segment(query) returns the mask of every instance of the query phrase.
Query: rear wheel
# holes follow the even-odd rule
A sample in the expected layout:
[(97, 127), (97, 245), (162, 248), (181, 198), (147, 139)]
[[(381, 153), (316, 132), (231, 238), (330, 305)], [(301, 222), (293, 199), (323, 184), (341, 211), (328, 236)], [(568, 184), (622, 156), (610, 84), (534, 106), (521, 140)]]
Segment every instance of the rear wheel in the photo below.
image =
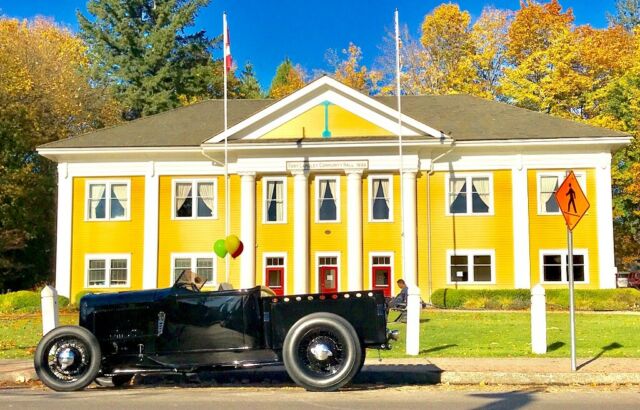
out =
[(358, 335), (349, 322), (337, 315), (328, 313), (316, 313), (304, 317), (294, 324), (286, 336), (283, 347), (283, 359), (285, 367), (290, 377), (299, 385), (310, 391), (335, 391), (350, 382), (359, 370), (362, 359), (362, 351)]
[(96, 377), (100, 369), (101, 361), (101, 352), (99, 344), (94, 335), (84, 328), (76, 326), (64, 326), (53, 329), (42, 338), (37, 347), (34, 359), (34, 364), (37, 375), (44, 384), (55, 391), (70, 391), (81, 390), (90, 384)]

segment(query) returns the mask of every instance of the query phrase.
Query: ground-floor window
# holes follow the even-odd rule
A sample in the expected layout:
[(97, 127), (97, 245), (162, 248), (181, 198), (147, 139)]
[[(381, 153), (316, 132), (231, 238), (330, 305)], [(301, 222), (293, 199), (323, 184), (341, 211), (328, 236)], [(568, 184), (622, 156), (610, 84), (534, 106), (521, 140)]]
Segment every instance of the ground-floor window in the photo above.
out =
[(385, 297), (391, 297), (392, 277), (392, 253), (372, 253), (370, 257), (371, 263), (371, 277), (372, 289), (377, 290), (383, 290)]
[(130, 254), (92, 254), (86, 256), (86, 272), (85, 276), (86, 280), (85, 286), (90, 288), (95, 287), (129, 287), (130, 269)]
[[(568, 250), (540, 250), (540, 259), (541, 278), (544, 283), (568, 283)], [(574, 250), (573, 262), (574, 282), (587, 283), (587, 271), (588, 259), (586, 250)]]
[(273, 290), (276, 295), (284, 295), (285, 291), (285, 254), (264, 254), (265, 266), (265, 278), (264, 282), (266, 286)]
[(488, 284), (495, 283), (495, 254), (494, 250), (450, 250), (447, 252), (448, 266), (448, 284), (459, 283), (471, 283)]
[(184, 270), (191, 270), (207, 280), (205, 286), (213, 285), (217, 282), (216, 273), (216, 263), (215, 255), (211, 253), (198, 253), (192, 254), (180, 253), (172, 254), (172, 271), (173, 283), (177, 279)]

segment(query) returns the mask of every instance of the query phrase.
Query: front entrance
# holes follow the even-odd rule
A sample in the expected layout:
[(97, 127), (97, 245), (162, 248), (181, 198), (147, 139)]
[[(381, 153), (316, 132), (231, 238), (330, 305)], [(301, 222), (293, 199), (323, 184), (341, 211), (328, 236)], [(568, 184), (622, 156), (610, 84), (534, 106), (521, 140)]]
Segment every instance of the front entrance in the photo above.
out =
[(338, 268), (337, 257), (331, 256), (327, 257), (318, 257), (319, 283), (319, 287), (320, 293), (333, 293), (338, 292)]
[(276, 295), (281, 296), (285, 294), (284, 287), (284, 279), (285, 259), (284, 255), (270, 255), (265, 257), (265, 285), (271, 289)]
[(392, 280), (391, 275), (391, 255), (381, 254), (383, 255), (375, 255), (371, 256), (371, 281), (373, 290), (382, 290), (385, 297), (391, 297), (391, 284)]

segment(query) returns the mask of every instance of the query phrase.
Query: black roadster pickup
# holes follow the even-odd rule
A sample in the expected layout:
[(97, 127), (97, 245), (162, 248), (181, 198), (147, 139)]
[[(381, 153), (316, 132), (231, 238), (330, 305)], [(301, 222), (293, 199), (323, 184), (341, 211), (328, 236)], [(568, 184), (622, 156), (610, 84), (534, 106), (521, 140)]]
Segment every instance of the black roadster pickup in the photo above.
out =
[(290, 377), (298, 384), (311, 391), (334, 391), (349, 383), (363, 366), (366, 348), (387, 349), (391, 339), (397, 339), (397, 333), (387, 331), (384, 299), (382, 291), (369, 291), (277, 296), (268, 288), (258, 286), (250, 289), (234, 290), (222, 285), (218, 291), (203, 291), (204, 280), (192, 272), (184, 270), (172, 288), (104, 294), (88, 294), (81, 299), (79, 325), (58, 327), (47, 333), (38, 344), (34, 360), (35, 368), (40, 379), (46, 386), (59, 391), (70, 391), (82, 389), (94, 381), (108, 380), (115, 386), (126, 384), (136, 374), (195, 372), (214, 369), (233, 369), (283, 364)]

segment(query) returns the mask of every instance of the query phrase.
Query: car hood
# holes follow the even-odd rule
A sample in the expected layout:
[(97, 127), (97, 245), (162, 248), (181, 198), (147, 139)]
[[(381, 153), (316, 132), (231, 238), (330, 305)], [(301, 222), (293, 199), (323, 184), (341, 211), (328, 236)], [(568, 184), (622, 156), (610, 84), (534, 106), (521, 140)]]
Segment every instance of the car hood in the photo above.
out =
[(130, 291), (114, 293), (90, 294), (83, 297), (80, 302), (81, 309), (88, 308), (98, 309), (122, 305), (151, 303), (159, 299), (164, 297), (172, 290), (170, 289), (156, 289), (137, 291)]

